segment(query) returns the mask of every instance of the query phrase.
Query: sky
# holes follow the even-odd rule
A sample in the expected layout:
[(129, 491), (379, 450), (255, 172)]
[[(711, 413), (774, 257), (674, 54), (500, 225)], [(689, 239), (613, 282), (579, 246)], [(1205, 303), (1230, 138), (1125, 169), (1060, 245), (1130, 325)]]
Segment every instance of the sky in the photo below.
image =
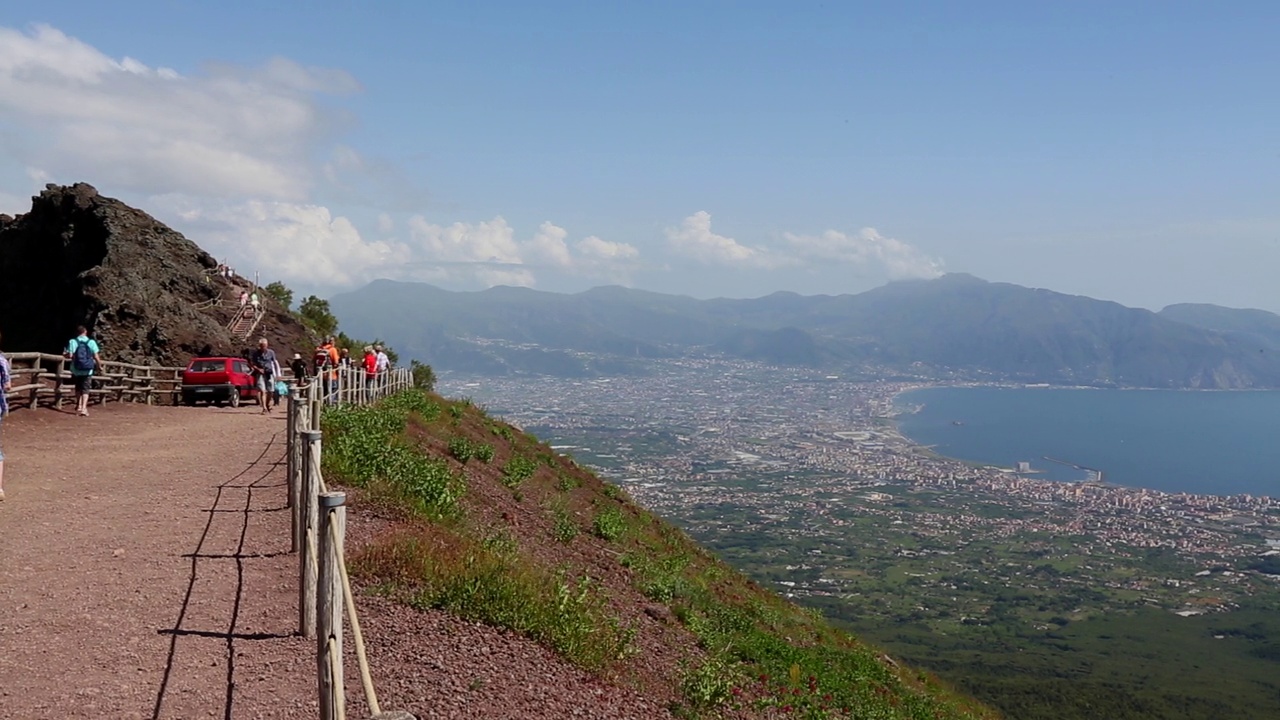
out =
[(1280, 310), (1280, 42), (1280, 2), (1125, 2), (604, 2), (195, 2), (191, 0), (35, 3), (0, 0), (0, 212), (22, 213), (46, 183), (86, 182), (156, 216), (244, 274), (327, 296), (382, 278), (428, 282), (456, 290), (513, 284), (569, 293), (608, 283), (701, 297), (757, 297), (781, 290), (812, 294), (857, 293), (893, 280), (956, 272), (1156, 309), (1178, 301)]

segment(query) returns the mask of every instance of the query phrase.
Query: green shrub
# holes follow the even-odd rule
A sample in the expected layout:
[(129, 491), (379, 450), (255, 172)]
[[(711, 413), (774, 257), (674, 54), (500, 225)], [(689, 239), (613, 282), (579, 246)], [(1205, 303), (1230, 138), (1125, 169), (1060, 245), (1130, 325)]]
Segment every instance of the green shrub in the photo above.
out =
[(626, 531), (626, 523), (622, 513), (617, 507), (609, 507), (599, 512), (593, 520), (593, 531), (595, 535), (609, 542), (613, 542), (622, 538)]
[(535, 473), (539, 466), (538, 462), (523, 456), (516, 455), (510, 458), (503, 468), (502, 482), (510, 488), (516, 488)]
[(562, 508), (558, 508), (555, 512), (554, 517), (553, 537), (558, 541), (564, 543), (569, 543), (579, 534), (579, 528), (567, 511)]
[(713, 708), (724, 704), (731, 698), (733, 690), (741, 674), (732, 664), (720, 658), (713, 657), (692, 668), (686, 668), (682, 674), (681, 683), (681, 692), (692, 707), (699, 709)]
[(462, 484), (443, 460), (429, 457), (408, 446), (402, 436), (410, 413), (428, 417), (439, 408), (421, 392), (407, 391), (370, 406), (342, 406), (325, 409), (322, 421), (324, 431), (322, 469), (326, 475), (341, 478), (352, 485), (363, 487), (379, 481), (399, 492), (430, 515), (451, 513), (462, 491)]
[(463, 437), (459, 436), (451, 439), (448, 444), (448, 453), (464, 465), (469, 459), (474, 458), (486, 463), (490, 462), (494, 456), (494, 448), (489, 444), (476, 442)]
[(552, 648), (572, 662), (588, 669), (600, 669), (634, 652), (635, 626), (624, 626), (608, 612), (603, 597), (586, 577), (577, 581), (563, 575), (552, 577), (532, 573), (491, 553), (480, 551), (468, 557), (463, 565), (449, 567), (414, 598), (413, 603), (417, 607), (443, 609), (463, 617), (511, 629)]
[(465, 464), (473, 455), (473, 445), (468, 439), (461, 437), (453, 437), (448, 444), (448, 450), (449, 454), (460, 462)]

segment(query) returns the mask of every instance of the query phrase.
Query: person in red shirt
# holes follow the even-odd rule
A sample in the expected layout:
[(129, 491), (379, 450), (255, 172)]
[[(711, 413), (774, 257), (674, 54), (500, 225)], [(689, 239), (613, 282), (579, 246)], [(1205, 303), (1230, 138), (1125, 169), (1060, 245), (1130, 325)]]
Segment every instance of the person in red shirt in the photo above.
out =
[(363, 369), (365, 370), (365, 385), (367, 393), (372, 393), (374, 388), (377, 372), (377, 357), (371, 345), (363, 347), (364, 355), (362, 362)]

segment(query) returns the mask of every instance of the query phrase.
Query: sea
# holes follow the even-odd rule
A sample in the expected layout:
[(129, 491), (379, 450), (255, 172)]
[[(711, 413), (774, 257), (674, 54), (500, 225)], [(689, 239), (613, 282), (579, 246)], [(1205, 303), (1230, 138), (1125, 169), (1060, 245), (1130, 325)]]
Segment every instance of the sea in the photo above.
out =
[(1031, 477), (1068, 481), (1090, 480), (1090, 471), (1101, 471), (1103, 483), (1178, 493), (1280, 497), (1280, 391), (1198, 391), (976, 387), (943, 387), (909, 391), (897, 397), (899, 431), (908, 439), (947, 457), (1013, 469), (1021, 462), (1029, 463)]

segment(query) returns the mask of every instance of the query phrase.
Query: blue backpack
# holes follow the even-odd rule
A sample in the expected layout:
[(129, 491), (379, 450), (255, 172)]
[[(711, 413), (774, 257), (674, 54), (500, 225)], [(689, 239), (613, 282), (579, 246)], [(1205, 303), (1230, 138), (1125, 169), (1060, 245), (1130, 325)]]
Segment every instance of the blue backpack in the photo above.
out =
[(87, 372), (93, 371), (96, 367), (96, 363), (91, 346), (87, 340), (77, 340), (77, 346), (73, 354), (72, 361), (72, 366), (76, 371)]

